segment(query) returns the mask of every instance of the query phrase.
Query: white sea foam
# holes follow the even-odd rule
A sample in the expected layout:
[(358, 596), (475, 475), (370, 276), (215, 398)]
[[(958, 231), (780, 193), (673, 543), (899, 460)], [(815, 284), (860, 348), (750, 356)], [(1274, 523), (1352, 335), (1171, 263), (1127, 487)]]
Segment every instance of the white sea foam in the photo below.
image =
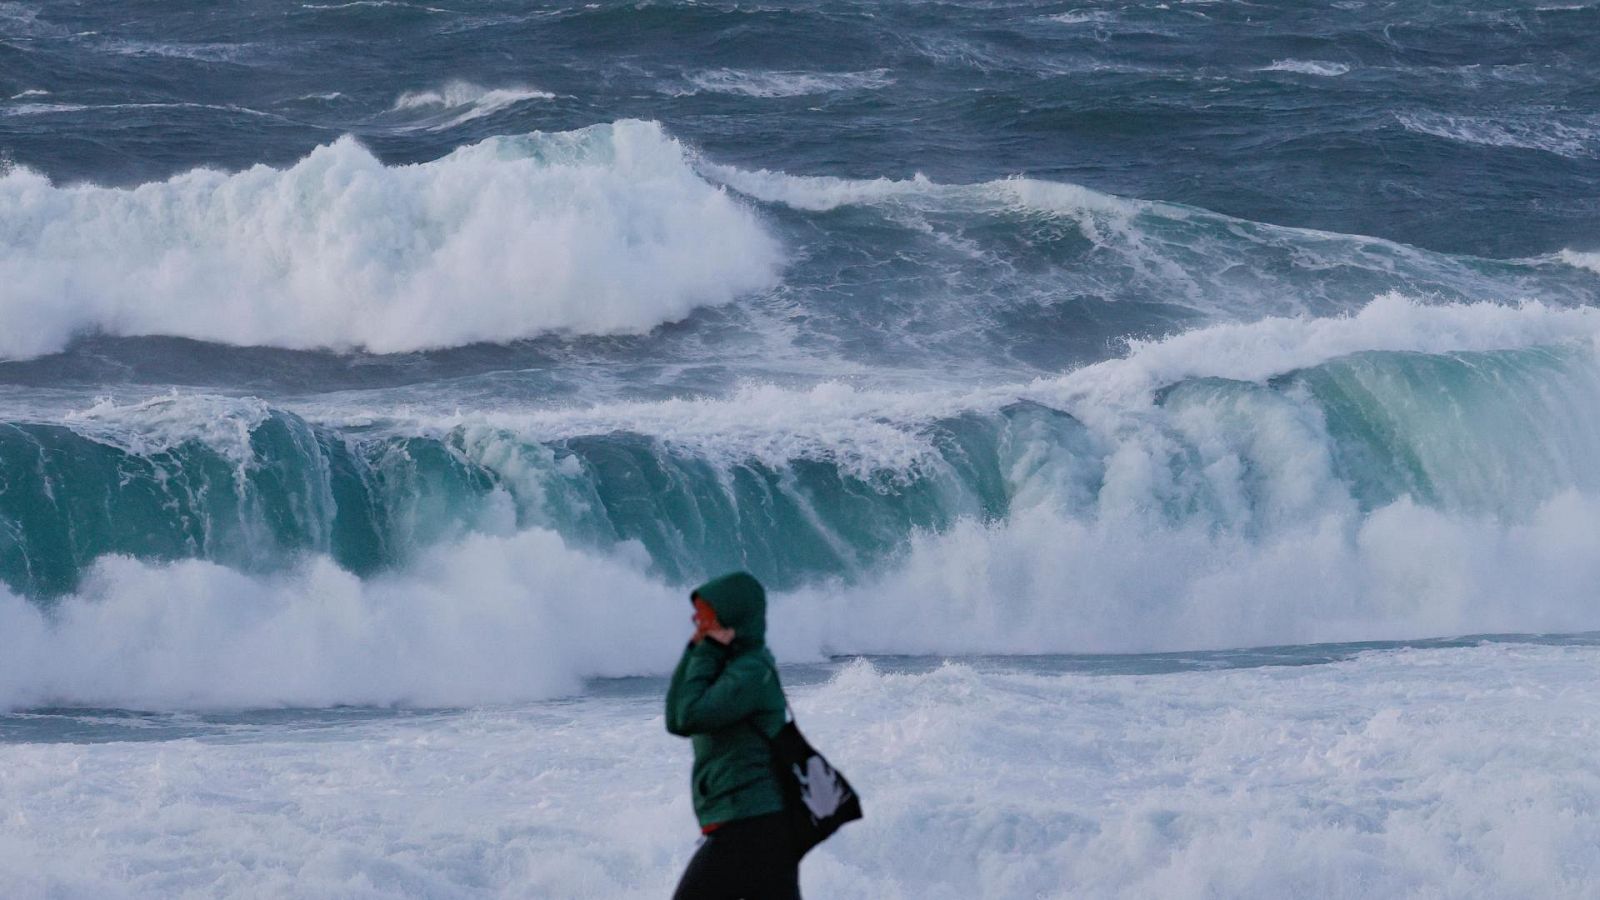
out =
[(190, 441), (203, 443), (237, 466), (246, 466), (256, 458), (250, 435), (272, 413), (269, 405), (261, 399), (174, 393), (129, 404), (103, 398), (87, 409), (69, 412), (59, 420), (77, 432), (134, 454), (148, 457), (170, 451)]
[(1557, 259), (1561, 262), (1571, 266), (1583, 269), (1600, 274), (1600, 252), (1589, 252), (1564, 249), (1557, 254)]
[(162, 334), (235, 344), (403, 351), (481, 341), (506, 341), (554, 331), (585, 333), (639, 332), (776, 283), (782, 251), (752, 212), (693, 173), (685, 150), (653, 123), (625, 121), (566, 133), (494, 138), (425, 164), (388, 167), (349, 137), (318, 149), (288, 170), (259, 166), (235, 174), (198, 170), (133, 189), (56, 184), (20, 166), (0, 177), (0, 315), (30, 325), (0, 334), (0, 356), (24, 357), (58, 350), (79, 333)]
[(0, 595), (0, 707), (89, 700), (130, 708), (190, 708), (358, 703), (441, 705), (514, 700), (574, 693), (584, 677), (659, 672), (673, 661), (675, 626), (683, 621), (683, 598), (642, 575), (627, 553), (601, 557), (574, 551), (552, 532), (534, 530), (501, 537), (479, 535), (425, 554), (404, 572), (363, 581), (320, 558), (275, 577), (250, 576), (199, 560), (159, 566), (114, 556), (100, 560), (79, 592), (46, 612), (11, 594)]
[(1212, 377), (1258, 381), (1361, 351), (1390, 351), (1433, 354), (1510, 349), (1574, 342), (1592, 343), (1600, 332), (1600, 311), (1590, 307), (1561, 308), (1534, 302), (1512, 305), (1490, 303), (1430, 304), (1392, 293), (1379, 296), (1355, 314), (1331, 317), (1273, 317), (1250, 323), (1225, 323), (1189, 331), (1163, 340), (1131, 341), (1128, 356), (1085, 367), (1059, 379), (1036, 381), (1028, 396), (1078, 405), (1081, 397), (1099, 405), (1126, 404), (1161, 387), (1186, 379)]
[(892, 84), (894, 80), (887, 70), (880, 69), (868, 71), (836, 73), (716, 69), (695, 74), (689, 78), (690, 89), (675, 92), (682, 94), (708, 93), (735, 94), (764, 98), (796, 97), (852, 90), (878, 89)]
[[(1082, 520), (1039, 505), (998, 524), (963, 523), (947, 534), (918, 537), (905, 559), (858, 585), (834, 584), (774, 595), (772, 641), (782, 660), (812, 660), (826, 653), (1026, 653), (1167, 650), (1512, 631), (1583, 631), (1600, 627), (1591, 587), (1600, 576), (1600, 499), (1570, 492), (1553, 498), (1522, 523), (1448, 513), (1403, 501), (1362, 516), (1352, 503), (1330, 504), (1324, 515), (1252, 536), (1199, 521), (1173, 527), (1135, 506)], [(0, 708), (59, 704), (158, 709), (359, 704), (461, 705), (571, 695), (588, 676), (663, 673), (670, 667), (683, 623), (682, 589), (646, 576), (638, 548), (604, 554), (573, 549), (554, 533), (537, 529), (506, 536), (478, 535), (428, 551), (402, 570), (363, 581), (320, 558), (275, 576), (251, 576), (198, 560), (162, 565), (111, 557), (98, 562), (77, 594), (61, 599), (48, 614), (15, 595), (0, 596)], [(1131, 457), (1114, 470), (1111, 490), (1152, 492)]]
[(1408, 130), (1462, 143), (1490, 146), (1540, 150), (1572, 158), (1593, 158), (1600, 154), (1600, 118), (1589, 116), (1562, 120), (1556, 112), (1537, 115), (1522, 114), (1502, 117), (1455, 115), (1420, 112), (1397, 115), (1400, 123)]
[[(863, 792), (866, 814), (809, 855), (800, 872), (806, 895), (860, 900), (1049, 897), (1099, 898), (1584, 897), (1600, 892), (1600, 769), (1596, 649), (1503, 645), (1373, 653), (1335, 664), (1139, 676), (1026, 674), (953, 663), (922, 674), (892, 674), (854, 663), (824, 685), (789, 688), (800, 725)], [(659, 693), (541, 705), (375, 718), (360, 715), (242, 724), (226, 735), (193, 739), (0, 744), (0, 880), (14, 897), (342, 896), (646, 898), (668, 896), (698, 837), (688, 801), (689, 746), (662, 729)], [(564, 652), (565, 637), (523, 648), (525, 657)]]
[(831, 176), (795, 176), (767, 170), (745, 170), (713, 164), (706, 164), (701, 167), (722, 182), (744, 194), (768, 202), (782, 203), (797, 209), (812, 211), (828, 211), (841, 206), (867, 204), (892, 199), (939, 191), (944, 188), (919, 174), (908, 180), (882, 178), (865, 180), (839, 178)]
[[(1017, 177), (967, 184), (945, 184), (932, 181), (919, 172), (908, 179), (852, 179), (829, 176), (800, 176), (768, 170), (747, 170), (710, 163), (701, 163), (702, 171), (741, 193), (765, 202), (780, 203), (797, 209), (824, 212), (847, 206), (890, 204), (957, 204), (978, 212), (1018, 208), (1054, 212), (1096, 212), (1130, 218), (1144, 211), (1157, 211), (1176, 220), (1199, 216), (1269, 228), (1273, 228), (1182, 205), (1120, 197), (1073, 184)], [(1334, 236), (1323, 231), (1283, 228), (1287, 232)], [(1336, 235), (1349, 239), (1358, 236)]]
[(1264, 67), (1259, 71), (1279, 71), (1325, 77), (1334, 77), (1346, 74), (1351, 70), (1349, 65), (1337, 62), (1315, 60), (1281, 59), (1276, 61), (1269, 65)]
[(908, 179), (851, 179), (828, 176), (798, 176), (766, 170), (746, 170), (704, 162), (700, 168), (719, 181), (747, 196), (769, 203), (780, 203), (801, 210), (824, 212), (847, 206), (894, 204), (957, 206), (977, 212), (995, 212), (1010, 209), (1025, 209), (1067, 213), (1093, 213), (1114, 216), (1126, 222), (1144, 210), (1159, 210), (1179, 219), (1194, 214), (1222, 217), (1192, 208), (1119, 197), (1068, 183), (1012, 178), (973, 184), (940, 184), (919, 173)]
[[(626, 432), (640, 433), (722, 465), (755, 459), (778, 468), (798, 459), (828, 460), (863, 478), (878, 470), (903, 471), (914, 469), (932, 453), (932, 446), (914, 427), (934, 417), (1004, 403), (1005, 391), (972, 394), (958, 391), (882, 392), (831, 382), (805, 389), (791, 389), (761, 384), (745, 385), (728, 398), (609, 403), (589, 407), (516, 409), (431, 415), (397, 411), (359, 410), (354, 418), (380, 418), (404, 430), (438, 433), (454, 429), (499, 431), (523, 441), (554, 441), (586, 435)], [(335, 423), (351, 413), (334, 413)]]
[(450, 81), (437, 89), (401, 93), (391, 108), (391, 113), (421, 114), (423, 118), (412, 127), (434, 130), (443, 130), (477, 119), (482, 118), (527, 101), (554, 98), (554, 94), (528, 87), (485, 88), (465, 81)]
[[(1325, 475), (1326, 450), (1313, 447), (1303, 473), (1287, 473), (1270, 489), (1331, 503), (1325, 513), (1254, 537), (1201, 519), (1178, 525), (1161, 522), (1150, 506), (1160, 502), (1166, 472), (1137, 445), (1115, 459), (1099, 519), (1072, 518), (1043, 507), (1019, 511), (1001, 525), (964, 522), (947, 534), (918, 536), (905, 563), (864, 583), (803, 590), (779, 610), (778, 644), (797, 652), (984, 653), (1127, 652), (1419, 637), (1468, 633), (1595, 630), (1600, 623), (1589, 586), (1600, 576), (1600, 498), (1572, 493), (1552, 498), (1523, 523), (1440, 511), (1403, 500), (1363, 516)], [(1219, 467), (1237, 457), (1217, 456)]]

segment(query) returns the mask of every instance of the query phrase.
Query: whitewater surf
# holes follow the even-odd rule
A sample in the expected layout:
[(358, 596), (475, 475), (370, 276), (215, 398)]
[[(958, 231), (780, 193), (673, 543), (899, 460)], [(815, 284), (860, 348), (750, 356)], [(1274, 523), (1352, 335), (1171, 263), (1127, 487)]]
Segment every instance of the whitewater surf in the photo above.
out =
[(269, 3), (107, 10), (0, 1), (0, 809), (0, 894), (11, 896), (664, 897), (694, 847), (685, 749), (662, 730), (660, 697), (687, 632), (686, 591), (712, 574), (747, 568), (769, 585), (771, 642), (807, 733), (871, 800), (871, 814), (807, 857), (802, 887), (827, 897), (1590, 896), (1600, 889), (1600, 765), (1593, 761), (1600, 620), (1600, 135), (1592, 94), (1600, 7), (1470, 4), (961, 3)]

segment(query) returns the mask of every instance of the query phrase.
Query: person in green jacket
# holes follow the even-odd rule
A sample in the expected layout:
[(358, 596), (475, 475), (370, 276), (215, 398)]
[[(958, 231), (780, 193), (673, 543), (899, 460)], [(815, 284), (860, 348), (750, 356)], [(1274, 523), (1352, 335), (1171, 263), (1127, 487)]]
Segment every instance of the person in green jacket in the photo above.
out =
[(691, 783), (693, 806), (704, 837), (677, 887), (674, 900), (795, 900), (799, 899), (798, 863), (784, 809), (783, 794), (773, 767), (770, 740), (785, 725), (787, 708), (773, 657), (764, 642), (766, 602), (763, 586), (749, 573), (737, 572), (711, 580), (691, 593), (696, 630), (672, 676), (666, 699), (666, 728), (671, 734), (691, 738), (694, 756)]

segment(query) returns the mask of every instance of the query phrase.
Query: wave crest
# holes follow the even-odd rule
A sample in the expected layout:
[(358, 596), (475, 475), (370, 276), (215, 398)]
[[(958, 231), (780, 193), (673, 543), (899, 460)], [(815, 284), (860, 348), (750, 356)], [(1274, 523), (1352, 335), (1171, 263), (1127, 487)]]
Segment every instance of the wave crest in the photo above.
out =
[(177, 336), (230, 344), (400, 352), (561, 332), (589, 334), (637, 333), (777, 283), (783, 251), (752, 211), (694, 173), (686, 150), (653, 122), (623, 121), (572, 132), (493, 138), (419, 165), (386, 166), (352, 138), (340, 138), (285, 170), (259, 166), (235, 174), (198, 170), (132, 189), (57, 184), (21, 167), (0, 178), (0, 316), (33, 326), (0, 333), (0, 356), (17, 358), (58, 351), (80, 333)]
[(1570, 249), (1563, 249), (1555, 257), (1564, 264), (1577, 268), (1600, 274), (1600, 252), (1594, 252), (1578, 251)]
[[(419, 419), (362, 410), (352, 432), (240, 399), (163, 399), (133, 406), (100, 405), (56, 425), (22, 423), (0, 430), (21, 474), (49, 447), (53, 482), (28, 485), (20, 474), (3, 498), (0, 550), (13, 591), (0, 591), (0, 706), (60, 702), (161, 707), (349, 703), (479, 703), (575, 692), (585, 677), (664, 671), (682, 634), (682, 585), (726, 568), (752, 568), (774, 588), (775, 646), (787, 660), (837, 653), (1017, 653), (1169, 650), (1490, 632), (1582, 630), (1600, 626), (1591, 586), (1600, 578), (1600, 431), (1571, 411), (1600, 403), (1600, 312), (1540, 306), (1426, 305), (1390, 295), (1352, 316), (1222, 325), (1132, 347), (1127, 357), (1030, 383), (972, 390), (899, 393), (826, 385), (805, 392), (758, 386), (721, 401), (669, 401)], [(61, 570), (55, 595), (23, 599), (19, 581), (81, 558), (84, 572)]]

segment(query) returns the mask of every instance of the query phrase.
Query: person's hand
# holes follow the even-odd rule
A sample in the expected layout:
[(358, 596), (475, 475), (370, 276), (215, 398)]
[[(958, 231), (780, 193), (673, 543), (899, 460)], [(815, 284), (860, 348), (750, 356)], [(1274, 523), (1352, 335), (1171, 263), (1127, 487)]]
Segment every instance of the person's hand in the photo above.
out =
[(725, 646), (730, 644), (735, 636), (735, 629), (728, 627), (722, 627), (705, 632), (705, 636)]

